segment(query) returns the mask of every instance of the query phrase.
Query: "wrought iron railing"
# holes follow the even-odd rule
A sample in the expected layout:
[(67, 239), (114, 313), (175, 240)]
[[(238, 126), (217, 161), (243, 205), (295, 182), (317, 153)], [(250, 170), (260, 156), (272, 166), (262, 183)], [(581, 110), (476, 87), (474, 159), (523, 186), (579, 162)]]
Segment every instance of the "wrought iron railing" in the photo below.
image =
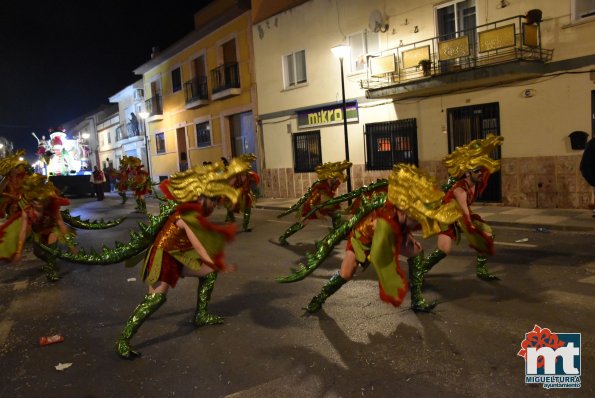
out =
[(213, 94), (229, 89), (236, 88), (240, 88), (239, 64), (236, 62), (232, 63), (228, 63), (211, 70), (211, 78), (213, 86), (212, 90)]
[(199, 76), (190, 80), (185, 83), (185, 99), (187, 103), (193, 102), (199, 100), (208, 100), (208, 91), (207, 76)]
[(146, 110), (149, 114), (149, 116), (161, 115), (163, 114), (162, 101), (162, 96), (159, 94), (157, 94), (152, 97), (146, 100), (145, 102)]
[(526, 16), (518, 16), (481, 25), (473, 29), (462, 30), (448, 35), (434, 37), (409, 44), (405, 44), (373, 54), (368, 55), (367, 77), (360, 82), (362, 88), (367, 89), (379, 88), (406, 83), (418, 79), (439, 75), (515, 61), (527, 61), (548, 62), (552, 58), (553, 50), (543, 49), (541, 45), (540, 24), (529, 24), (525, 22)]

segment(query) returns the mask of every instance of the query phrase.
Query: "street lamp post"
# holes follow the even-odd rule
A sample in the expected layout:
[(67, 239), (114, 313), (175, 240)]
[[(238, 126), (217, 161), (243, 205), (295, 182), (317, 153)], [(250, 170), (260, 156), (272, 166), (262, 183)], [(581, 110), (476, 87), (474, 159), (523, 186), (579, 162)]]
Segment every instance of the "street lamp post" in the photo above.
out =
[[(350, 161), (349, 152), (348, 134), (346, 105), (345, 90), (344, 71), (343, 62), (344, 58), (348, 55), (350, 51), (350, 47), (346, 45), (339, 45), (331, 48), (332, 53), (340, 60), (341, 76), (342, 100), (342, 112), (344, 131), (345, 156), (345, 160), (349, 162)], [(352, 192), (351, 169), (347, 167), (346, 171), (347, 177), (347, 192)], [(351, 205), (351, 199), (347, 202)]]
[(143, 121), (144, 132), (145, 136), (145, 150), (147, 162), (147, 170), (149, 178), (152, 182), (151, 172), (151, 168), (149, 152), (149, 144), (150, 146), (147, 124), (146, 120), (149, 116), (149, 112), (145, 111), (141, 111), (143, 112), (139, 112), (139, 115)]

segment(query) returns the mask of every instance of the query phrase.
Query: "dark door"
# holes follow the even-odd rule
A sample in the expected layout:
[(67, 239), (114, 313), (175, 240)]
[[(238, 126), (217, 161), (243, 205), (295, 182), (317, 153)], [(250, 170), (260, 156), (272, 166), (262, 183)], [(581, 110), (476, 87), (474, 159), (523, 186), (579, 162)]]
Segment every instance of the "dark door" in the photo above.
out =
[[(448, 149), (450, 154), (457, 147), (467, 144), (473, 140), (485, 138), (489, 134), (500, 135), (499, 110), (499, 103), (490, 103), (479, 105), (448, 109), (447, 113), (448, 121)], [(491, 176), (487, 187), (483, 194), (479, 199), (486, 202), (501, 202), (501, 172), (499, 171)], [(501, 149), (499, 146), (490, 156), (495, 159), (501, 159)]]
[[(244, 154), (253, 154), (257, 155), (256, 148), (254, 121), (252, 112), (244, 112), (244, 113), (233, 115), (229, 117), (230, 131), (230, 138), (232, 150), (232, 155), (235, 157)], [(254, 162), (252, 166), (255, 171), (257, 171), (257, 162)]]

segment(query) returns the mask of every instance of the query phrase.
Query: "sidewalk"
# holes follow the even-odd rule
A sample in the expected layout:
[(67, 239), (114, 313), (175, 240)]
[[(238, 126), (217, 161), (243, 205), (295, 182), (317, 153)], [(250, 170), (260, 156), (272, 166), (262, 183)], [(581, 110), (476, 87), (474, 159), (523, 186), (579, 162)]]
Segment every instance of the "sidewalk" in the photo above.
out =
[[(479, 203), (472, 206), (472, 210), (479, 215), (492, 226), (504, 226), (533, 229), (542, 228), (550, 230), (595, 232), (595, 218), (593, 218), (591, 210), (587, 209), (538, 209), (511, 207), (496, 205), (483, 205)], [(256, 208), (282, 211), (287, 209), (299, 199), (288, 199), (282, 198), (278, 199), (262, 198), (256, 202)]]

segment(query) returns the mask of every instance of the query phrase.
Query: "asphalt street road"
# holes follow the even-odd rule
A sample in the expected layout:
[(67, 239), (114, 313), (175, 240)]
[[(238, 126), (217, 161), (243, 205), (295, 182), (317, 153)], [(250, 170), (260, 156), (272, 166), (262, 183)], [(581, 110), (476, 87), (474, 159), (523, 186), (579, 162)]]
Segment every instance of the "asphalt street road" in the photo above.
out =
[[(428, 397), (522, 397), (595, 396), (595, 251), (592, 234), (555, 231), (545, 233), (513, 228), (496, 228), (497, 253), (489, 262), (490, 270), (501, 278), (489, 284), (474, 277), (474, 253), (463, 243), (427, 275), (426, 298), (439, 301), (432, 314), (417, 314), (409, 310), (409, 298), (398, 309), (379, 301), (376, 277), (372, 268), (360, 273), (328, 300), (320, 314), (304, 317), (302, 309), (339, 267), (344, 241), (321, 267), (301, 283), (277, 284), (275, 277), (288, 275), (330, 226), (324, 222), (314, 222), (288, 240), (293, 244), (285, 248), (271, 243), (294, 219), (277, 219), (274, 210), (254, 210), (252, 219), (253, 233), (239, 233), (227, 252), (228, 261), (238, 266), (237, 272), (221, 274), (213, 294), (210, 311), (225, 317), (226, 324), (195, 329), (190, 323), (195, 309), (197, 280), (186, 277), (169, 293), (167, 302), (144, 324), (131, 342), (144, 356), (133, 361), (121, 360), (113, 350), (114, 340), (147, 289), (138, 276), (139, 267), (127, 268), (122, 264), (89, 266), (60, 262), (63, 279), (50, 285), (39, 269), (41, 262), (28, 250), (21, 264), (3, 264), (0, 268), (0, 397), (386, 397), (405, 396)], [(575, 390), (545, 389), (536, 384), (525, 384), (525, 361), (517, 355), (524, 337), (536, 325), (560, 333), (581, 333), (581, 388)], [(114, 240), (127, 241), (128, 232), (145, 216), (133, 213), (134, 201), (122, 205), (114, 197), (98, 203), (89, 198), (72, 200), (71, 213), (85, 217), (111, 219), (124, 215), (129, 219), (113, 230), (79, 231), (78, 240), (85, 247), (113, 246)], [(42, 347), (36, 345), (39, 336), (62, 334), (65, 342)], [(435, 239), (422, 242), (427, 251), (434, 249)], [(59, 372), (54, 366), (71, 362), (70, 367)], [(217, 210), (212, 219), (223, 221), (224, 213)], [(150, 201), (149, 210), (156, 214), (156, 204)]]

